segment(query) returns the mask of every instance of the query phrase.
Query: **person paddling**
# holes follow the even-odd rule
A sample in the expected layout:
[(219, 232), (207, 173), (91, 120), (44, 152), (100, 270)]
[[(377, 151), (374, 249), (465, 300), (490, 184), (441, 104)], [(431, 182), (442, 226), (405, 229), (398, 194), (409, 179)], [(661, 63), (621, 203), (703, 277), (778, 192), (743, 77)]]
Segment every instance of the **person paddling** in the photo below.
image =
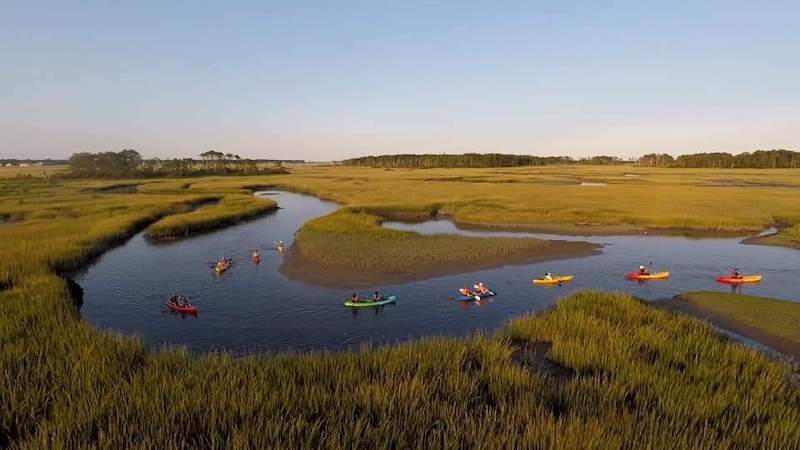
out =
[(258, 259), (260, 256), (257, 249), (256, 248), (253, 252), (252, 257), (254, 259)]
[(735, 279), (739, 279), (743, 277), (741, 275), (739, 272), (738, 268), (734, 268), (732, 272), (730, 277)]
[(551, 273), (550, 272), (546, 272), (544, 276), (544, 279), (549, 280), (553, 280), (553, 277)]
[(383, 298), (383, 296), (378, 293), (380, 292), (376, 291), (375, 291), (373, 295), (373, 301), (377, 302), (382, 300)]
[(460, 294), (465, 297), (469, 297), (473, 295), (473, 293), (467, 287), (463, 287), (459, 289)]
[(353, 293), (351, 298), (351, 302), (354, 303), (358, 303), (360, 301), (357, 293)]
[(641, 275), (647, 275), (649, 274), (646, 269), (644, 265), (640, 265), (638, 269), (638, 274)]

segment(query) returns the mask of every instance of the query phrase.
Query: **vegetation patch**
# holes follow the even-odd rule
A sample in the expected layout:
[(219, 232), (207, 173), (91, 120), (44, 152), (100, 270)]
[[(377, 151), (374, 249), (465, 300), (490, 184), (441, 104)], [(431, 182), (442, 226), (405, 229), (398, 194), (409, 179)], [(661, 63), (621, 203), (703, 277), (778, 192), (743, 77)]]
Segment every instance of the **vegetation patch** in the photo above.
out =
[[(600, 246), (581, 242), (550, 241), (527, 238), (477, 238), (446, 234), (422, 235), (417, 233), (387, 229), (381, 226), (382, 218), (367, 211), (385, 213), (387, 207), (375, 208), (343, 208), (329, 215), (309, 221), (296, 234), (294, 243), (281, 269), (286, 274), (296, 278), (328, 285), (352, 287), (429, 278), (442, 275), (498, 266), (508, 263), (519, 263), (593, 254)], [(393, 218), (429, 216), (432, 210), (428, 208), (391, 209)]]
[[(579, 234), (598, 233), (607, 227), (610, 233), (640, 232), (644, 230), (673, 231), (733, 232), (743, 234), (754, 234), (774, 224), (776, 216), (784, 216), (790, 226), (800, 223), (800, 211), (795, 190), (764, 185), (764, 171), (741, 169), (720, 170), (709, 169), (637, 168), (638, 177), (625, 177), (631, 166), (586, 166), (570, 165), (509, 168), (503, 170), (463, 168), (455, 169), (387, 170), (356, 167), (295, 167), (291, 174), (280, 179), (281, 186), (314, 194), (353, 207), (384, 205), (439, 205), (439, 213), (450, 215), (457, 224), (502, 229), (530, 229)], [(768, 172), (770, 183), (777, 185), (797, 184), (798, 170), (775, 169)], [(607, 183), (602, 189), (589, 189), (578, 184), (585, 179)], [(746, 186), (698, 186), (715, 181), (742, 184)], [(466, 180), (497, 179), (515, 181), (498, 183), (475, 183)], [(597, 225), (583, 230), (577, 225), (586, 223)], [(426, 181), (439, 178), (442, 182)]]
[(234, 195), (226, 196), (216, 204), (212, 206), (181, 214), (177, 214), (166, 217), (151, 225), (147, 231), (148, 237), (157, 240), (175, 239), (197, 233), (221, 228), (248, 218), (254, 217), (276, 209), (277, 205), (273, 200), (246, 195)]
[(143, 183), (134, 182), (129, 183), (114, 183), (97, 187), (89, 188), (88, 191), (92, 192), (96, 192), (110, 194), (122, 194), (135, 193), (139, 192), (139, 186)]
[(800, 303), (783, 300), (730, 293), (706, 291), (708, 292), (690, 292), (679, 295), (679, 299), (696, 307), (710, 319), (730, 328), (737, 333), (753, 337), (795, 357), (800, 359)]

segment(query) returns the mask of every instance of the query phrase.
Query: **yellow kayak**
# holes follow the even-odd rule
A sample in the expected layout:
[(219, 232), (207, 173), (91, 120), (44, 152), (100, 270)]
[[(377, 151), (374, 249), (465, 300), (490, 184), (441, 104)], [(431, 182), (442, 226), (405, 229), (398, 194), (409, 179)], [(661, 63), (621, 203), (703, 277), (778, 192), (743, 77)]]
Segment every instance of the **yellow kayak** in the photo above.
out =
[(640, 274), (636, 272), (626, 274), (626, 278), (630, 279), (641, 280), (660, 279), (664, 279), (669, 278), (670, 272), (656, 272), (644, 274)]
[(552, 279), (541, 278), (539, 279), (534, 279), (531, 281), (535, 284), (558, 284), (566, 282), (570, 282), (574, 277), (571, 275), (564, 275), (562, 276), (553, 276)]

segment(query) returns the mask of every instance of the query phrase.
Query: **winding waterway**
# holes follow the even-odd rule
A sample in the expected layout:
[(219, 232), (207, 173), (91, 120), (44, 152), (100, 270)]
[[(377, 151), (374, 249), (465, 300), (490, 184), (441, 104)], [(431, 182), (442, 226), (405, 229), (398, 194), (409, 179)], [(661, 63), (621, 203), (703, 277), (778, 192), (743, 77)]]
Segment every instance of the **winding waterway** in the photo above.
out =
[[(533, 234), (541, 238), (584, 240), (605, 245), (599, 255), (513, 266), (380, 287), (381, 291), (398, 295), (398, 303), (377, 309), (349, 310), (341, 304), (353, 291), (315, 286), (289, 279), (279, 271), (284, 254), (270, 249), (274, 240), (283, 240), (290, 246), (294, 232), (307, 220), (333, 211), (338, 205), (312, 197), (288, 192), (264, 192), (277, 201), (281, 209), (260, 218), (218, 231), (167, 244), (152, 244), (141, 234), (103, 255), (90, 266), (72, 276), (85, 289), (81, 317), (96, 328), (141, 336), (149, 345), (180, 344), (195, 352), (223, 350), (236, 354), (289, 350), (341, 349), (365, 343), (386, 343), (429, 335), (463, 336), (479, 330), (492, 331), (514, 316), (548, 307), (559, 297), (586, 288), (628, 292), (646, 300), (664, 299), (689, 290), (731, 291), (732, 287), (715, 283), (714, 278), (736, 266), (744, 273), (757, 272), (765, 275), (762, 284), (742, 286), (743, 293), (798, 300), (796, 276), (800, 273), (800, 252), (792, 249), (739, 244), (739, 239), (701, 239), (655, 236), (560, 236)], [(456, 233), (474, 236), (531, 236), (524, 233), (461, 230), (445, 219), (413, 224), (390, 222), (383, 226), (423, 233)], [(456, 302), (457, 288), (481, 280), (500, 294), (479, 304)], [(667, 281), (641, 283), (624, 280), (623, 275), (640, 263), (652, 263), (652, 270), (669, 270), (672, 275)], [(184, 316), (164, 310), (164, 299), (175, 292), (183, 292), (193, 299), (201, 312), (196, 316)], [(529, 279), (547, 272), (576, 275), (574, 281), (563, 286), (545, 287), (533, 286)], [(222, 275), (216, 275), (210, 267), (222, 255), (235, 258), (235, 265)], [(262, 262), (256, 266), (248, 256), (254, 247), (262, 248)]]

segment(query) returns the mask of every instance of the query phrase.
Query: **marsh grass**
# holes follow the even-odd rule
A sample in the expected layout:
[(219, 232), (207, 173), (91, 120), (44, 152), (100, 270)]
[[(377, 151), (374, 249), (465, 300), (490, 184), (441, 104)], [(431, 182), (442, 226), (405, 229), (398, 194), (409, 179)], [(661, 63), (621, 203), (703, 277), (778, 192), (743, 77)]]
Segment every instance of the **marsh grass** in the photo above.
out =
[(160, 240), (184, 237), (195, 233), (213, 230), (233, 224), (245, 219), (254, 217), (276, 209), (277, 205), (273, 200), (254, 197), (250, 195), (239, 195), (233, 194), (225, 197), (216, 204), (193, 211), (168, 216), (151, 225), (146, 232), (149, 237)]
[[(422, 209), (434, 208), (440, 213), (449, 215), (459, 224), (511, 228), (545, 224), (567, 224), (590, 223), (606, 225), (624, 225), (656, 229), (757, 232), (782, 220), (791, 225), (800, 223), (800, 170), (780, 169), (768, 172), (750, 169), (733, 170), (633, 168), (629, 166), (557, 166), (553, 167), (469, 169), (385, 170), (364, 168), (314, 167), (292, 168), (292, 174), (279, 180), (280, 185), (302, 190), (354, 207), (390, 204), (398, 208), (404, 205)], [(581, 181), (603, 182), (608, 184), (601, 189), (580, 186)], [(625, 177), (633, 170), (639, 177)]]
[[(557, 242), (528, 238), (478, 238), (447, 234), (423, 235), (416, 233), (388, 229), (381, 226), (382, 218), (366, 211), (384, 213), (384, 207), (371, 208), (342, 208), (331, 214), (308, 221), (296, 234), (292, 252), (301, 252), (303, 266), (295, 269), (301, 273), (308, 262), (315, 267), (336, 272), (343, 281), (362, 276), (364, 272), (423, 274), (428, 277), (450, 267), (470, 268), (482, 264), (496, 264), (538, 258), (590, 254), (596, 246), (580, 243)], [(416, 218), (429, 216), (429, 208), (418, 209), (400, 207), (391, 209), (390, 217)], [(283, 267), (290, 273), (296, 270), (292, 267)]]
[[(0, 226), (0, 389), (0, 447), (27, 449), (56, 448), (603, 448), (796, 448), (800, 440), (800, 397), (789, 367), (722, 338), (704, 323), (642, 305), (625, 295), (583, 292), (559, 301), (553, 309), (512, 321), (495, 335), (461, 339), (431, 338), (398, 345), (339, 353), (283, 354), (238, 358), (218, 354), (192, 358), (179, 347), (150, 352), (140, 340), (94, 330), (82, 321), (70, 300), (66, 282), (54, 272), (76, 267), (150, 223), (205, 200), (247, 193), (250, 186), (274, 184), (268, 177), (219, 181), (210, 179), (153, 182), (134, 194), (102, 194), (85, 191), (86, 183), (31, 181), (0, 181), (0, 215), (14, 220)], [(422, 244), (434, 242), (380, 228), (377, 213), (393, 198), (412, 206), (403, 214), (424, 214), (434, 202), (444, 213), (456, 213), (473, 200), (482, 212), (501, 210), (524, 221), (539, 220), (538, 212), (514, 209), (546, 193), (535, 182), (473, 183), (423, 180), (448, 175), (440, 171), (305, 170), (280, 178), (282, 185), (348, 203), (348, 208), (303, 229), (324, 240), (347, 233), (373, 235), (388, 242)], [(765, 187), (761, 203), (721, 209), (710, 199), (701, 209), (725, 223), (761, 224), (782, 208), (791, 216), (798, 206)], [(674, 197), (702, 177), (643, 171), (637, 181), (670, 186), (673, 200), (657, 207), (678, 217), (695, 215), (698, 197), (690, 193), (689, 207)], [(573, 372), (573, 378), (556, 380), (534, 368), (518, 365), (510, 358), (516, 346), (550, 341), (549, 358)], [(609, 197), (576, 200), (577, 216), (604, 208), (632, 208), (608, 204)], [(498, 171), (499, 176), (551, 179), (572, 175), (568, 172)], [(603, 180), (615, 175), (609, 169), (592, 168), (579, 175)], [(518, 192), (506, 190), (521, 184), (534, 186)], [(755, 175), (726, 170), (725, 177)], [(615, 192), (613, 179), (603, 192)]]
[(730, 293), (705, 291), (706, 292), (688, 292), (680, 295), (681, 299), (701, 309), (753, 328), (775, 337), (787, 340), (800, 347), (800, 303), (782, 300)]

